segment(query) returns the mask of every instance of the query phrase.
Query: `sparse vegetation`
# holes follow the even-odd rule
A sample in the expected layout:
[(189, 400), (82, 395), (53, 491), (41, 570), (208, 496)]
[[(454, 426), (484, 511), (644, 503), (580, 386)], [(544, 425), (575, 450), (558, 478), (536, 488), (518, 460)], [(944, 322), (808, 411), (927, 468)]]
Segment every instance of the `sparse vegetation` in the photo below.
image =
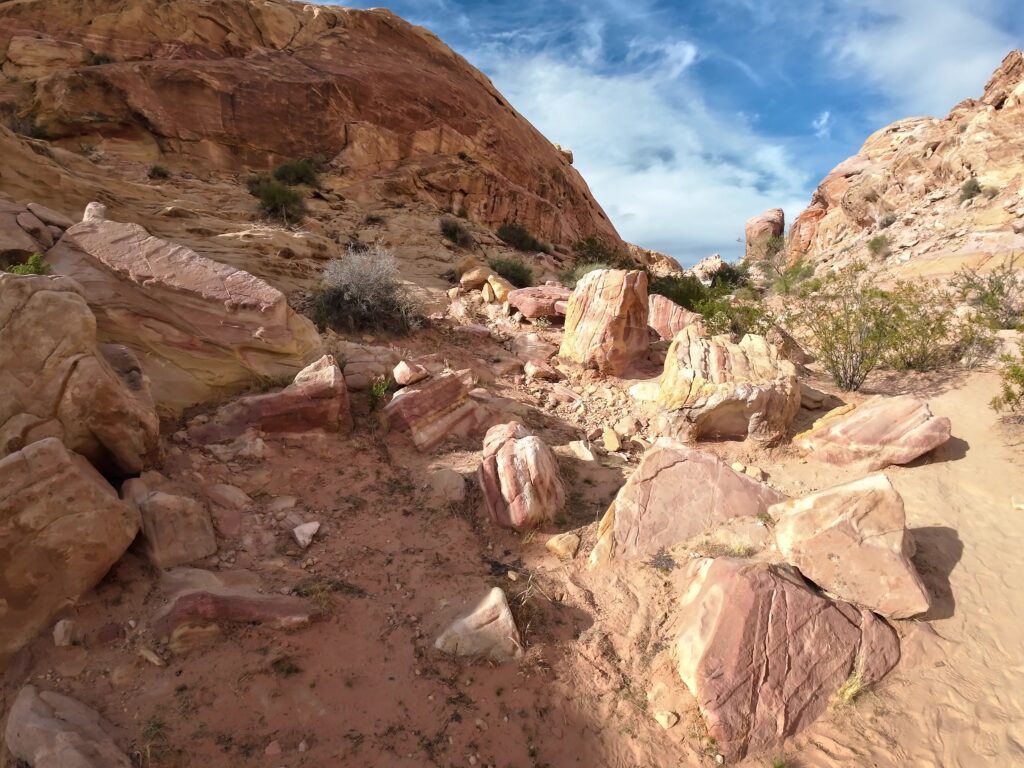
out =
[(265, 174), (259, 174), (249, 178), (247, 185), (249, 192), (259, 200), (261, 213), (269, 217), (279, 220), (286, 225), (301, 220), (305, 214), (305, 202), (301, 193), (296, 189)]
[(1008, 354), (1001, 357), (1000, 380), (1000, 393), (991, 400), (990, 404), (992, 408), (998, 412), (1008, 410), (1015, 413), (1024, 406), (1024, 339), (1018, 342), (1018, 355), (1012, 355)]
[(291, 186), (302, 184), (315, 187), (319, 184), (316, 162), (311, 157), (298, 160), (286, 162), (274, 168), (273, 177), (278, 181)]
[(48, 264), (44, 259), (43, 255), (39, 253), (34, 253), (24, 263), (11, 266), (8, 271), (13, 274), (20, 275), (45, 275), (49, 273), (50, 269)]
[(440, 219), (440, 231), (443, 236), (458, 246), (464, 248), (469, 248), (475, 245), (475, 241), (467, 226), (457, 219), (447, 216)]
[(370, 410), (375, 410), (381, 406), (385, 401), (392, 382), (389, 376), (379, 376), (371, 381), (369, 391)]
[(576, 266), (595, 264), (602, 264), (613, 269), (636, 269), (637, 265), (623, 252), (613, 248), (596, 236), (592, 235), (584, 239), (576, 242), (573, 246)]
[(836, 698), (839, 704), (844, 706), (854, 703), (868, 688), (868, 683), (859, 670), (852, 673), (840, 687), (836, 694)]
[(155, 164), (149, 167), (147, 175), (149, 179), (157, 180), (161, 180), (170, 178), (170, 171), (164, 166), (159, 164)]
[(890, 253), (890, 243), (889, 239), (886, 235), (880, 234), (872, 238), (868, 242), (868, 249), (873, 256), (880, 257), (884, 257)]
[(710, 298), (710, 290), (691, 274), (679, 275), (656, 277), (649, 280), (648, 293), (664, 296), (679, 305), (691, 311), (700, 311), (697, 307)]
[(971, 176), (961, 187), (960, 190), (960, 201), (961, 203), (974, 198), (982, 192), (982, 188), (976, 177)]
[(735, 287), (734, 283), (744, 279), (740, 271), (728, 275), (720, 281), (715, 280), (709, 288), (692, 275), (667, 276), (650, 279), (648, 293), (664, 296), (684, 308), (703, 315), (705, 325), (712, 334), (731, 333), (740, 336), (749, 333), (764, 334), (774, 323), (774, 319), (760, 302), (740, 300), (732, 295)]
[(886, 333), (884, 362), (886, 366), (898, 370), (930, 371), (949, 365), (955, 360), (958, 351), (953, 337), (955, 308), (952, 296), (933, 284), (922, 282), (899, 282), (892, 291), (882, 294), (888, 301), (888, 328)]
[(986, 274), (982, 274), (974, 267), (964, 267), (954, 277), (952, 283), (962, 299), (975, 308), (982, 320), (993, 328), (1000, 329), (1013, 329), (1024, 321), (1024, 271), (1017, 266), (1019, 255), (1014, 255), (1007, 259), (1000, 265)]
[(384, 224), (387, 220), (384, 216), (377, 214), (367, 214), (362, 221), (365, 226), (376, 226)]
[(561, 282), (569, 289), (574, 289), (580, 280), (588, 273), (601, 269), (613, 269), (608, 264), (597, 262), (578, 264), (560, 275)]
[(784, 268), (778, 276), (772, 283), (772, 289), (776, 294), (787, 295), (806, 290), (815, 288), (820, 284), (813, 282), (814, 272), (814, 266), (802, 260), (799, 260), (792, 265)]
[(501, 240), (512, 247), (525, 252), (550, 252), (550, 246), (536, 238), (523, 226), (517, 223), (507, 223), (500, 225), (496, 233)]
[(516, 259), (500, 258), (493, 258), (488, 261), (488, 266), (495, 272), (518, 288), (524, 288), (534, 285), (534, 276), (530, 266)]
[(319, 326), (351, 331), (379, 329), (405, 333), (422, 323), (422, 314), (419, 304), (399, 278), (397, 264), (391, 251), (378, 244), (374, 244), (362, 251), (350, 247), (345, 258), (331, 261), (325, 270), (321, 288), (314, 298), (314, 319)]
[(678, 565), (674, 558), (662, 549), (649, 560), (649, 565), (660, 572), (667, 574), (672, 572)]

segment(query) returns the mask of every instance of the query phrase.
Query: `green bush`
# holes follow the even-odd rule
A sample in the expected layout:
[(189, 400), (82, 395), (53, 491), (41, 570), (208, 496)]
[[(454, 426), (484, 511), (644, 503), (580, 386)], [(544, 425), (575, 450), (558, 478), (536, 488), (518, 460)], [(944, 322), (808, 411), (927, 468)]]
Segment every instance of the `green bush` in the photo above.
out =
[(268, 217), (280, 220), (287, 225), (291, 222), (298, 222), (305, 214), (305, 202), (301, 193), (294, 188), (270, 177), (265, 174), (261, 174), (249, 178), (247, 184), (249, 192), (259, 200), (261, 212)]
[(961, 187), (960, 192), (960, 201), (964, 202), (972, 199), (982, 192), (982, 188), (976, 177), (971, 176)]
[(397, 264), (391, 251), (378, 244), (358, 249), (350, 247), (345, 258), (331, 261), (325, 269), (321, 287), (314, 297), (313, 309), (314, 319), (318, 326), (350, 331), (385, 330), (405, 333), (422, 323), (422, 309), (399, 277)]
[(765, 335), (775, 324), (775, 317), (759, 302), (739, 301), (722, 297), (708, 300), (698, 304), (698, 310), (704, 319), (704, 325), (712, 335), (725, 334), (733, 334), (739, 337), (749, 334)]
[(48, 264), (44, 259), (43, 255), (39, 253), (34, 253), (24, 263), (15, 265), (9, 268), (10, 273), (18, 275), (44, 275), (48, 274), (50, 269)]
[(294, 185), (304, 184), (315, 188), (318, 184), (317, 164), (311, 158), (286, 162), (276, 167), (273, 173), (275, 179), (285, 184)]
[(501, 240), (518, 250), (529, 252), (550, 252), (550, 246), (534, 237), (525, 227), (517, 223), (507, 223), (500, 225), (496, 233)]
[(156, 180), (157, 179), (168, 179), (171, 175), (169, 170), (164, 165), (154, 164), (148, 169), (148, 178)]
[(890, 243), (887, 236), (880, 234), (870, 239), (868, 243), (868, 248), (872, 255), (877, 256), (886, 256), (890, 251)]
[(791, 266), (784, 268), (772, 284), (772, 289), (776, 294), (789, 295), (804, 287), (808, 281), (814, 277), (814, 266), (800, 259)]
[(882, 294), (888, 302), (887, 319), (886, 349), (883, 360), (887, 367), (897, 370), (931, 371), (950, 365), (957, 359), (959, 350), (954, 334), (954, 298), (934, 284), (899, 282), (893, 289)]
[(573, 246), (576, 265), (595, 264), (604, 264), (613, 269), (636, 269), (637, 265), (623, 252), (613, 248), (596, 236), (592, 235), (584, 239), (576, 242)]
[(488, 261), (488, 266), (495, 272), (518, 288), (524, 288), (534, 285), (534, 278), (532, 270), (528, 265), (515, 259), (499, 258), (493, 258)]
[(582, 278), (589, 273), (601, 269), (611, 269), (612, 267), (604, 263), (593, 262), (578, 264), (560, 275), (560, 279), (564, 286), (570, 289), (574, 289)]
[(713, 297), (711, 289), (705, 286), (694, 275), (686, 274), (650, 278), (648, 285), (648, 293), (662, 295), (688, 310), (697, 312), (699, 306)]
[(443, 217), (440, 221), (440, 231), (443, 236), (460, 247), (465, 248), (472, 247), (475, 243), (473, 236), (465, 225), (457, 219), (449, 217)]
[(979, 273), (977, 269), (968, 267), (961, 269), (954, 277), (952, 283), (959, 293), (960, 298), (974, 307), (984, 322), (997, 329), (1013, 329), (1024, 321), (1024, 270), (1018, 268), (1017, 263), (1019, 257), (1015, 255), (1007, 259), (1000, 265), (986, 274)]
[(859, 389), (869, 374), (881, 364), (888, 348), (887, 341), (891, 303), (884, 293), (876, 289), (864, 278), (861, 267), (852, 266), (835, 273), (823, 282), (820, 290), (806, 299), (796, 312), (792, 322), (802, 333), (810, 350), (841, 389), (849, 391)]
[(1024, 407), (1024, 339), (1018, 343), (1018, 355), (1004, 355), (1000, 358), (1001, 364), (1000, 374), (1001, 380), (1001, 392), (991, 400), (990, 404), (993, 409), (999, 412), (1006, 410), (1015, 412)]

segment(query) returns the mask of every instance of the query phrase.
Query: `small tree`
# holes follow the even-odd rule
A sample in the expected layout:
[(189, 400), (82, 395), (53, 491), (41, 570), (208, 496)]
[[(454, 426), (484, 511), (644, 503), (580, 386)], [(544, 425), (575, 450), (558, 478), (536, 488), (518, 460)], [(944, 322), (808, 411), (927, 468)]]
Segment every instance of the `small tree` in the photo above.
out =
[(953, 297), (932, 283), (922, 283), (898, 282), (893, 290), (883, 295), (889, 300), (888, 322), (890, 326), (886, 340), (887, 348), (884, 360), (887, 366), (897, 370), (931, 371), (950, 364), (957, 355), (956, 340), (953, 335), (954, 307)]
[(999, 411), (1009, 410), (1015, 412), (1024, 407), (1024, 339), (1018, 342), (1018, 355), (1004, 355), (1000, 358), (1002, 366), (1000, 371), (1001, 381), (1001, 389), (1000, 394), (993, 398), (990, 404), (994, 410)]
[(852, 266), (835, 273), (824, 281), (819, 291), (806, 298), (794, 318), (795, 324), (806, 338), (808, 346), (840, 388), (849, 391), (859, 389), (872, 371), (881, 364), (888, 348), (891, 302), (884, 293), (865, 282), (862, 267)]

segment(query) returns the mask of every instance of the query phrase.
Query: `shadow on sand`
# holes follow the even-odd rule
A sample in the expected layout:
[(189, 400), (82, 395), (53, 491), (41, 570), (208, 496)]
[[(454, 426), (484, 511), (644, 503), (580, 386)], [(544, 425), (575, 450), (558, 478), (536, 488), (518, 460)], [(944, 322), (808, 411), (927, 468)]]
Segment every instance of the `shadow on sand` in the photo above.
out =
[(931, 607), (927, 613), (916, 618), (922, 621), (950, 618), (954, 615), (956, 605), (949, 578), (962, 556), (964, 547), (956, 530), (948, 527), (935, 526), (915, 528), (909, 531), (916, 548), (913, 562), (932, 600)]

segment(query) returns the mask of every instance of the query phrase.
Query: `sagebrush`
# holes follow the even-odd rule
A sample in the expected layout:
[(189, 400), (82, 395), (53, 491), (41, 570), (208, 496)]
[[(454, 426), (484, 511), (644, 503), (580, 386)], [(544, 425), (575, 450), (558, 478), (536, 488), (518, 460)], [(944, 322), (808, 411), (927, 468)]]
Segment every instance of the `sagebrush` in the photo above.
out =
[(318, 186), (318, 163), (310, 157), (298, 160), (286, 162), (276, 167), (273, 174), (275, 179), (287, 185), (294, 185), (303, 184), (314, 187)]
[(529, 252), (550, 252), (550, 246), (536, 238), (523, 226), (517, 223), (506, 223), (499, 226), (496, 235), (507, 244), (518, 250)]
[(517, 288), (525, 288), (534, 285), (534, 275), (530, 266), (518, 260), (498, 257), (488, 260), (488, 266), (500, 276), (507, 280)]
[(324, 272), (321, 287), (314, 297), (314, 319), (321, 328), (328, 327), (338, 330), (385, 330), (404, 333), (422, 324), (422, 309), (408, 288), (399, 278), (398, 267), (392, 252), (378, 243), (362, 249), (349, 248), (345, 258), (330, 261)]
[(276, 219), (287, 225), (300, 221), (305, 215), (305, 201), (303, 195), (296, 189), (265, 174), (259, 174), (249, 178), (247, 185), (250, 193), (259, 200), (260, 211), (270, 218)]
[(475, 240), (469, 230), (464, 223), (455, 218), (449, 217), (443, 217), (440, 221), (439, 229), (443, 236), (458, 246), (464, 248), (470, 248), (475, 244)]

